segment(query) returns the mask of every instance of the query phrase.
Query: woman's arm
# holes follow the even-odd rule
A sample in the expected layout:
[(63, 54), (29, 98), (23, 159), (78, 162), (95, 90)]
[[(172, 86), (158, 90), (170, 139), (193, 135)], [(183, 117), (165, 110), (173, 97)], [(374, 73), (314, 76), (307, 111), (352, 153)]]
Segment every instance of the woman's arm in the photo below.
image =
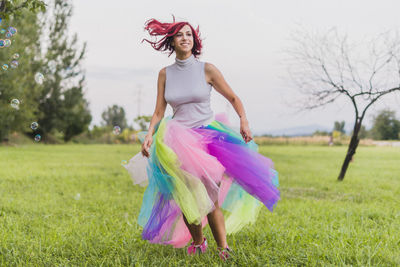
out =
[(239, 97), (235, 94), (231, 88), (225, 80), (222, 74), (213, 64), (209, 63), (205, 63), (205, 67), (206, 81), (210, 84), (222, 95), (231, 103), (238, 115), (240, 119), (240, 132), (244, 139), (246, 143), (252, 140), (252, 135), (248, 123), (243, 105)]
[(157, 97), (155, 110), (152, 116), (149, 127), (148, 132), (142, 145), (142, 154), (147, 157), (149, 156), (149, 149), (153, 141), (152, 136), (154, 134), (154, 130), (155, 126), (164, 116), (165, 111), (166, 109), (167, 103), (164, 97), (165, 87), (166, 73), (166, 69), (164, 68), (160, 70), (158, 78), (157, 87)]

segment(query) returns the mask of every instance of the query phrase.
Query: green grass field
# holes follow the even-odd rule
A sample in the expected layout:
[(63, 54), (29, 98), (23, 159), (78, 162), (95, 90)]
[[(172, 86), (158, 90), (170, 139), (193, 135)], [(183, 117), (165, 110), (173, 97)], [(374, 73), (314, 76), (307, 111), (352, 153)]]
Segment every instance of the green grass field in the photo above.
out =
[[(0, 265), (68, 266), (195, 266), (224, 265), (217, 256), (215, 243), (208, 226), (205, 231), (209, 241), (209, 251), (202, 256), (188, 257), (185, 249), (175, 249), (169, 246), (151, 244), (141, 239), (141, 229), (136, 222), (144, 189), (133, 185), (129, 175), (120, 164), (123, 159), (127, 160), (139, 150), (139, 146), (117, 145), (36, 145), (17, 147), (0, 147)], [(262, 146), (259, 151), (272, 159), (279, 174), (282, 198), (273, 214), (263, 207), (257, 223), (228, 238), (228, 242), (235, 251), (235, 257), (229, 264), (256, 266), (276, 265), (317, 266), (337, 265), (342, 266), (395, 266), (400, 264), (400, 148), (360, 147), (343, 182), (337, 182), (336, 178), (345, 153), (346, 147), (298, 146)]]

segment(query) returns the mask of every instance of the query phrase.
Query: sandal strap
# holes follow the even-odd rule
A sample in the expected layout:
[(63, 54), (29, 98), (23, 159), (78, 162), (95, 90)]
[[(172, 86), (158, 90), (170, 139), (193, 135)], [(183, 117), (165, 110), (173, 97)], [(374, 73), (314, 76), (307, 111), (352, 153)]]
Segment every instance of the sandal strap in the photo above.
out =
[(218, 247), (217, 250), (218, 248), (220, 258), (225, 261), (230, 257), (231, 257), (231, 254), (229, 254), (233, 251), (229, 248), (229, 246), (224, 247), (226, 248), (222, 248)]
[(188, 248), (188, 254), (193, 254), (197, 253), (197, 250), (200, 253), (204, 253), (206, 250), (208, 246), (206, 237), (204, 237), (203, 242), (199, 245), (194, 245), (194, 240)]

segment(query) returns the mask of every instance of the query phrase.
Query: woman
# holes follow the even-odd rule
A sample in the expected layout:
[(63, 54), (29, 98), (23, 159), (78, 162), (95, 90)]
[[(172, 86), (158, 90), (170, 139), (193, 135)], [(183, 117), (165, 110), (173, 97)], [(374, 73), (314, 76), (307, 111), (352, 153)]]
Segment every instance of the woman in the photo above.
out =
[[(165, 23), (152, 19), (146, 22), (145, 28), (153, 36), (164, 36), (161, 40), (153, 42), (146, 39), (157, 51), (168, 51), (176, 54), (175, 63), (160, 70), (158, 78), (158, 90), (155, 110), (150, 123), (148, 132), (144, 139), (141, 152), (146, 158), (135, 156), (126, 167), (136, 182), (148, 182), (138, 222), (144, 227), (142, 237), (154, 243), (169, 244), (183, 248), (193, 237), (193, 241), (188, 248), (188, 254), (204, 253), (207, 248), (207, 239), (203, 235), (202, 229), (208, 222), (216, 241), (220, 257), (225, 261), (231, 251), (227, 243), (226, 234), (237, 232), (245, 225), (254, 222), (262, 204), (271, 210), (279, 199), (277, 172), (273, 170), (273, 162), (257, 152), (257, 146), (253, 140), (242, 102), (229, 86), (218, 69), (214, 65), (197, 60), (202, 48), (198, 27), (196, 31), (188, 22)], [(240, 119), (240, 133), (231, 129), (223, 116), (214, 116), (210, 106), (210, 94), (212, 87), (225, 97), (232, 104)], [(167, 103), (173, 107), (173, 118), (163, 118)], [(140, 171), (143, 162), (147, 167), (147, 175)]]

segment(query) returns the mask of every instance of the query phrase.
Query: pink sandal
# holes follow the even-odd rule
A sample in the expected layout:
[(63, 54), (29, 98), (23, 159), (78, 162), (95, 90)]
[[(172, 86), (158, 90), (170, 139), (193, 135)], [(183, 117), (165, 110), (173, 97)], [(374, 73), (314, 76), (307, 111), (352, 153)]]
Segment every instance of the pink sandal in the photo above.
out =
[(217, 248), (219, 252), (219, 257), (224, 261), (225, 261), (230, 258), (231, 258), (232, 254), (232, 251), (227, 245), (225, 249), (224, 247), (223, 249), (219, 247)]
[(208, 247), (207, 240), (204, 236), (203, 242), (199, 245), (194, 245), (194, 243), (193, 241), (189, 247), (188, 247), (187, 251), (188, 255), (202, 254), (206, 252), (206, 251)]

